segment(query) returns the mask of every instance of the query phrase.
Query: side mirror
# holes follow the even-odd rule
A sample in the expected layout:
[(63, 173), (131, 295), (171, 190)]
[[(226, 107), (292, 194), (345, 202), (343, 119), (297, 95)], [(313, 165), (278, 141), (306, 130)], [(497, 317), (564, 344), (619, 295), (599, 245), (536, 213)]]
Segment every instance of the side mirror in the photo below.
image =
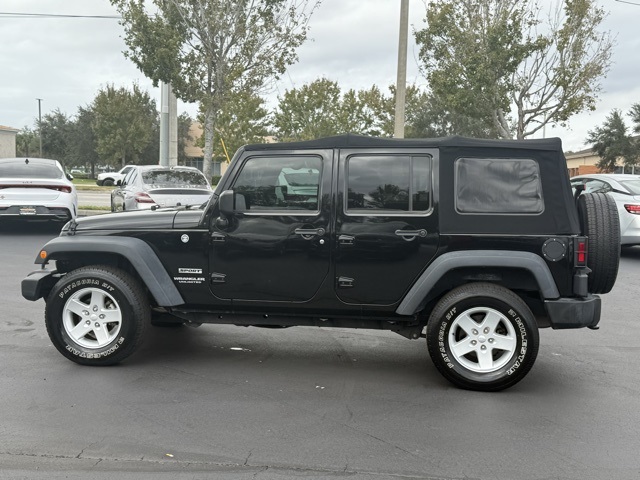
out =
[(227, 190), (222, 192), (218, 200), (219, 204), (219, 209), (222, 217), (225, 218), (231, 217), (233, 215), (235, 207), (235, 195), (233, 190)]
[(125, 186), (125, 183), (121, 180), (117, 180), (116, 182), (116, 186), (123, 187)]
[(72, 175), (68, 173), (67, 172), (66, 176), (69, 181), (73, 181), (74, 178), (73, 175)]
[(220, 215), (216, 220), (216, 225), (220, 228), (226, 228), (229, 224), (229, 219), (235, 215), (246, 211), (245, 197), (241, 194), (237, 194), (232, 190), (226, 190), (221, 193), (218, 200)]

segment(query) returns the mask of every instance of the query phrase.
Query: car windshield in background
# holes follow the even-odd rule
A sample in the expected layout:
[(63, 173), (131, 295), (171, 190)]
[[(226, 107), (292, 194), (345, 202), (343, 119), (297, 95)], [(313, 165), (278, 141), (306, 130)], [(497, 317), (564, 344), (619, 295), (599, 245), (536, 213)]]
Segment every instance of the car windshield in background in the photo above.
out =
[(314, 169), (308, 172), (298, 173), (285, 173), (284, 176), (288, 184), (292, 186), (314, 186), (318, 185), (319, 171)]
[(206, 187), (207, 183), (205, 178), (201, 173), (192, 171), (168, 170), (150, 170), (152, 171), (143, 172), (142, 176), (144, 184), (156, 186), (169, 186), (173, 187), (178, 186), (197, 186)]
[(34, 162), (27, 163), (23, 160), (15, 162), (0, 162), (0, 178), (30, 178), (53, 179), (59, 179), (63, 177), (63, 173), (56, 165), (50, 164), (45, 164)]
[(620, 183), (628, 189), (631, 194), (636, 195), (640, 195), (640, 179), (638, 180), (620, 181)]

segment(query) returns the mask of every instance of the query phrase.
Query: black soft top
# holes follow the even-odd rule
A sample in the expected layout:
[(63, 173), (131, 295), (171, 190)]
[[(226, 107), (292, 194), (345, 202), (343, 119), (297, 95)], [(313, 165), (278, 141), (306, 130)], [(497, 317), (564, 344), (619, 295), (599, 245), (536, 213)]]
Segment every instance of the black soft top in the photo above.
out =
[(521, 148), (529, 150), (553, 150), (562, 152), (561, 140), (557, 138), (522, 140), (510, 140), (480, 139), (457, 136), (434, 138), (405, 139), (383, 138), (352, 134), (340, 135), (305, 141), (277, 143), (251, 144), (244, 147), (244, 151), (267, 150), (289, 150), (323, 148), (352, 148), (383, 147), (400, 148), (404, 147), (439, 148), (443, 147), (488, 148)]
[[(245, 146), (240, 151), (299, 151), (316, 149), (401, 148), (437, 148), (439, 152), (439, 216), (441, 232), (456, 234), (575, 235), (580, 233), (579, 220), (572, 193), (561, 140), (557, 138), (518, 140), (478, 139), (457, 136), (421, 139), (403, 139), (381, 138), (350, 134), (305, 141), (282, 143), (254, 144)], [(497, 162), (505, 161), (505, 169), (509, 169), (509, 159), (533, 159), (538, 163), (544, 201), (544, 212), (534, 215), (475, 214), (471, 215), (461, 214), (456, 210), (455, 186), (455, 162), (462, 158), (487, 158)], [(483, 201), (492, 201), (489, 193)]]

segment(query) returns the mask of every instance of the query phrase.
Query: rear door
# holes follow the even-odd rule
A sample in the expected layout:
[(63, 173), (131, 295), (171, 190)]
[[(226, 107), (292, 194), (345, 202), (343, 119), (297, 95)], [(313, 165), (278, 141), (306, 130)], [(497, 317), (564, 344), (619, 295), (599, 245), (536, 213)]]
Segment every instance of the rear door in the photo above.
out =
[(336, 245), (336, 294), (343, 302), (355, 304), (390, 305), (398, 302), (435, 255), (439, 239), (438, 226), (433, 200), (434, 168), (437, 164), (437, 150), (425, 149), (400, 151), (396, 150), (365, 152), (353, 150), (342, 150), (339, 157), (338, 192), (335, 239)]

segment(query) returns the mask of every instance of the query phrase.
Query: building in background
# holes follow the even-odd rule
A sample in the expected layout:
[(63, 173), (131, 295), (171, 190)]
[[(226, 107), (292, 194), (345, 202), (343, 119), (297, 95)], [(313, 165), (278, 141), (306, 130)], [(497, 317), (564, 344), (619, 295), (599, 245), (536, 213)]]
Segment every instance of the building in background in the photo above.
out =
[[(600, 173), (597, 164), (601, 158), (590, 148), (575, 152), (565, 152), (565, 156), (567, 161), (567, 166), (570, 177), (578, 175)], [(616, 169), (610, 173), (623, 174), (636, 174), (640, 175), (640, 165), (634, 166), (624, 166), (622, 159), (618, 159)], [(640, 135), (631, 138), (636, 142), (640, 142)]]
[[(203, 148), (196, 145), (199, 139), (202, 137), (203, 131), (202, 125), (198, 122), (192, 122), (189, 131), (189, 138), (184, 148), (186, 159), (183, 165), (195, 167), (202, 171), (203, 169), (203, 159), (204, 157)], [(214, 158), (212, 165), (212, 176), (220, 176), (224, 174), (229, 164), (224, 160)], [(236, 152), (230, 152), (231, 155)]]
[(567, 162), (567, 166), (570, 178), (571, 177), (578, 175), (598, 173), (600, 169), (596, 166), (600, 158), (591, 148), (575, 152), (566, 152), (565, 155)]
[(11, 158), (16, 157), (17, 153), (16, 146), (16, 136), (19, 131), (20, 130), (9, 127), (0, 125), (0, 158)]

